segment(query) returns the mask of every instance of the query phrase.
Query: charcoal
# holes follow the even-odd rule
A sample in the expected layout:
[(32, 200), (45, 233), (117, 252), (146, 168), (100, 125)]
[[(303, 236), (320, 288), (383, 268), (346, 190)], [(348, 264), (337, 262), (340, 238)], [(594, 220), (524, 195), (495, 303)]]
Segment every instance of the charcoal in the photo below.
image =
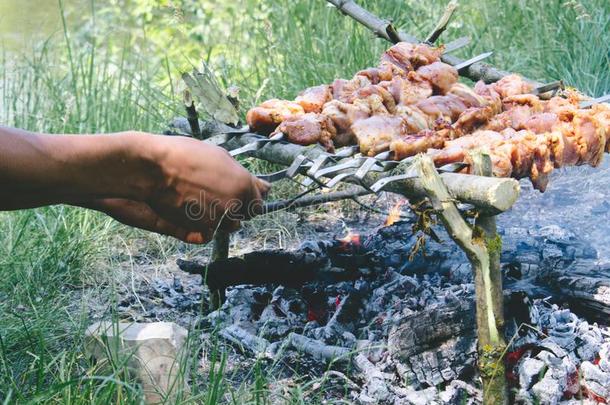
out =
[(603, 344), (599, 352), (599, 358), (600, 356), (599, 365), (600, 369), (605, 372), (610, 373), (610, 342), (607, 342)]
[[(218, 268), (217, 275), (238, 265), (238, 272), (249, 272), (245, 279), (230, 275), (231, 284), (252, 283), (228, 288), (225, 305), (206, 316), (206, 322), (219, 328), (223, 337), (244, 350), (243, 356), (269, 356), (294, 369), (305, 369), (312, 374), (328, 372), (328, 363), (338, 375), (361, 382), (359, 389), (349, 384), (353, 402), (368, 404), (481, 404), (481, 393), (476, 388), (476, 324), (474, 312), (474, 291), (470, 266), (454, 244), (431, 241), (409, 261), (416, 239), (410, 222), (400, 222), (360, 237), (361, 243), (332, 240), (307, 240), (295, 251), (266, 250), (252, 253)], [(555, 226), (509, 227), (503, 229), (502, 266), (505, 278), (505, 339), (510, 342), (507, 366), (517, 401), (528, 403), (558, 403), (584, 395), (583, 401), (603, 396), (610, 368), (610, 339), (596, 323), (595, 314), (606, 314), (610, 307), (609, 264), (598, 260), (598, 252), (570, 230)], [(166, 301), (165, 310), (176, 310), (180, 303), (174, 297), (187, 295), (190, 285), (183, 283), (184, 294), (173, 279), (159, 285), (155, 297)], [(447, 234), (437, 231), (441, 240), (448, 240)], [(250, 269), (261, 269), (261, 275), (253, 274)], [(130, 302), (125, 305), (132, 310), (136, 304)]]
[(270, 344), (267, 340), (257, 336), (251, 333), (247, 330), (237, 325), (230, 325), (219, 332), (220, 336), (232, 342), (243, 350), (247, 350), (258, 355), (264, 353)]
[(425, 384), (432, 386), (447, 382), (461, 375), (474, 364), (476, 352), (476, 340), (474, 334), (474, 303), (472, 299), (446, 304), (440, 304), (412, 314), (401, 320), (400, 325), (391, 329), (388, 338), (388, 350), (393, 358), (405, 366), (402, 378), (411, 382), (417, 387)]

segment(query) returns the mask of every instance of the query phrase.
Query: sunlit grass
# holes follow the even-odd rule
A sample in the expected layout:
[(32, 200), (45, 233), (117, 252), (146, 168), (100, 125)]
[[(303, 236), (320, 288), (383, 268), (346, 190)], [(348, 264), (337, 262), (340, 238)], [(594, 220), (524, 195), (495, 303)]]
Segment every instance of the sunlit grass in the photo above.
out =
[[(351, 75), (356, 71), (375, 62), (387, 44), (319, 0), (297, 0), (243, 1), (220, 4), (204, 0), (174, 2), (182, 8), (160, 7), (160, 2), (137, 0), (133, 9), (123, 10), (98, 1), (88, 10), (74, 11), (69, 1), (62, 5), (68, 13), (96, 11), (96, 26), (66, 27), (20, 59), (0, 51), (0, 123), (36, 131), (54, 133), (89, 133), (127, 130), (162, 131), (168, 118), (180, 113), (178, 71), (198, 62), (197, 57), (207, 59), (224, 85), (239, 85), (244, 107), (269, 97), (293, 97), (304, 87)], [(86, 359), (82, 347), (83, 331), (89, 322), (87, 309), (71, 302), (80, 287), (92, 288), (100, 273), (117, 262), (112, 253), (136, 238), (148, 238), (147, 250), (154, 255), (167, 256), (180, 244), (126, 229), (99, 214), (68, 207), (55, 207), (0, 215), (0, 402), (89, 403), (139, 403), (142, 394), (118, 364), (109, 377)], [(442, 40), (447, 41), (463, 35), (471, 36), (471, 45), (460, 52), (463, 57), (494, 49), (493, 63), (504, 69), (516, 71), (542, 81), (560, 79), (590, 94), (599, 95), (610, 92), (610, 4), (606, 0), (488, 1), (477, 0), (463, 3)], [(258, 366), (238, 388), (229, 385), (222, 346), (204, 347), (217, 372), (202, 376), (189, 369), (195, 381), (189, 402), (268, 403), (267, 383), (274, 378)], [(423, 38), (442, 13), (446, 1), (364, 0), (358, 2), (381, 16), (393, 19), (402, 30)], [(256, 224), (258, 232), (272, 227), (269, 238), (295, 233), (292, 227), (265, 221)], [(295, 384), (286, 403), (311, 403), (305, 385)], [(110, 41), (114, 28), (123, 35), (130, 30), (140, 35), (136, 41)], [(109, 301), (109, 314), (116, 305)], [(266, 170), (264, 164), (252, 168)]]

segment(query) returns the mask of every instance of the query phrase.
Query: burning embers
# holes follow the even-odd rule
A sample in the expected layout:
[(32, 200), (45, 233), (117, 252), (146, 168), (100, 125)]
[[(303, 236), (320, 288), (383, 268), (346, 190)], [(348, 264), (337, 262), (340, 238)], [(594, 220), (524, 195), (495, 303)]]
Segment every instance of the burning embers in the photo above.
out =
[[(475, 364), (477, 360), (473, 292), (470, 270), (457, 247), (432, 241), (426, 257), (419, 253), (410, 262), (408, 258), (417, 239), (412, 233), (412, 222), (399, 222), (358, 238), (353, 232), (341, 240), (307, 241), (296, 252), (264, 251), (247, 254), (239, 263), (239, 271), (251, 275), (267, 266), (275, 268), (259, 280), (234, 281), (225, 285), (248, 283), (228, 290), (227, 299), (221, 309), (209, 314), (206, 321), (243, 352), (241, 356), (274, 359), (273, 364), (282, 364), (287, 375), (300, 364), (300, 370), (313, 375), (324, 374), (330, 363), (335, 376), (342, 375), (348, 380), (335, 395), (344, 395), (346, 389), (352, 400), (367, 404), (452, 403), (477, 403), (481, 401)], [(507, 341), (511, 341), (506, 358), (515, 401), (555, 403), (571, 398), (610, 399), (610, 333), (594, 324), (590, 324), (569, 311), (541, 300), (530, 301), (527, 296), (537, 296), (536, 287), (541, 289), (539, 296), (553, 295), (562, 302), (561, 288), (553, 289), (552, 275), (570, 265), (586, 266), (591, 250), (564, 232), (544, 230), (526, 233), (507, 230), (504, 236), (509, 247), (518, 239), (520, 248), (503, 252), (503, 264), (514, 291), (506, 301)], [(235, 271), (236, 259), (228, 259), (223, 268), (209, 267), (207, 275), (215, 277)], [(528, 286), (526, 293), (520, 292), (520, 286)], [(515, 263), (523, 264), (515, 271)], [(441, 239), (449, 238), (440, 232)]]

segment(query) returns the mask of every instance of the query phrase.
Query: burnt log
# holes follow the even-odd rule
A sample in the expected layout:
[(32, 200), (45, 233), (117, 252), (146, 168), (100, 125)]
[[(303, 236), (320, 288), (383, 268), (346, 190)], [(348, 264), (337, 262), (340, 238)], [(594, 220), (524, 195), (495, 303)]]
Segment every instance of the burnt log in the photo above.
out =
[[(212, 291), (224, 290), (228, 287), (238, 285), (254, 285), (279, 284), (289, 287), (301, 287), (307, 282), (316, 280), (331, 283), (357, 279), (360, 275), (357, 269), (351, 266), (344, 268), (333, 267), (332, 263), (341, 263), (342, 258), (339, 254), (332, 258), (325, 254), (319, 255), (306, 251), (262, 250), (245, 254), (243, 257), (234, 257), (215, 260), (206, 265), (193, 261), (178, 259), (177, 263), (181, 270), (189, 273), (202, 275), (205, 282)], [(356, 262), (360, 261), (356, 257)]]
[(397, 325), (390, 330), (388, 338), (388, 349), (391, 356), (397, 363), (403, 365), (397, 369), (402, 379), (411, 383), (419, 383), (418, 388), (446, 383), (465, 374), (473, 373), (477, 353), (476, 345), (474, 300), (469, 299), (436, 305), (408, 315), (397, 321)]
[(565, 302), (577, 313), (588, 319), (607, 323), (610, 318), (610, 264), (599, 264), (592, 260), (578, 260), (566, 267), (554, 267), (543, 269), (537, 276), (535, 282), (552, 290), (554, 299)]

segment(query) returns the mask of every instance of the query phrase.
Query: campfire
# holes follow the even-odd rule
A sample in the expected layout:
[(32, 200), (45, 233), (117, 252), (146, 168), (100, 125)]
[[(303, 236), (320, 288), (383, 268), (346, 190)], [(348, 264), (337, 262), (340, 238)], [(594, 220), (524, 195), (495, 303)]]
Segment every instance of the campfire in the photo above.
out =
[[(184, 80), (211, 117), (225, 117), (224, 122), (200, 123), (189, 93), (187, 99), (188, 125), (178, 120), (173, 126), (226, 148), (233, 157), (244, 154), (288, 167), (283, 170), (258, 176), (270, 182), (292, 178), (304, 191), (295, 198), (269, 202), (262, 208), (265, 214), (347, 199), (361, 203), (359, 197), (386, 191), (405, 197), (391, 208), (383, 224), (360, 234), (353, 231), (330, 240), (308, 240), (295, 250), (264, 250), (228, 258), (228, 234), (216, 233), (211, 261), (206, 264), (181, 260), (178, 265), (188, 273), (201, 274), (210, 293), (207, 323), (243, 354), (291, 367), (305, 354), (312, 373), (330, 373), (343, 380), (351, 398), (362, 403), (502, 403), (509, 401), (552, 403), (573, 399), (610, 401), (610, 335), (593, 321), (607, 322), (610, 311), (610, 290), (606, 268), (594, 262), (595, 256), (575, 238), (548, 237), (555, 229), (539, 229), (517, 234), (496, 229), (496, 216), (510, 209), (519, 197), (519, 179), (528, 177), (536, 190), (545, 191), (553, 168), (586, 164), (597, 166), (610, 147), (610, 109), (601, 102), (564, 89), (561, 83), (540, 84), (480, 63), (489, 53), (463, 61), (449, 54), (464, 43), (463, 39), (442, 47), (433, 47), (455, 10), (450, 6), (435, 30), (423, 41), (418, 41), (350, 1), (328, 1), (394, 45), (383, 54), (379, 66), (358, 72), (353, 78), (307, 89), (293, 101), (271, 99), (247, 111), (248, 127), (239, 128), (234, 98), (222, 95), (210, 72), (186, 74)], [(479, 82), (473, 89), (457, 82), (459, 74)], [(206, 103), (211, 88), (222, 102)], [(407, 221), (400, 215), (408, 206), (411, 215)], [(503, 249), (502, 236), (515, 244)], [(569, 303), (575, 312), (562, 307)]]

